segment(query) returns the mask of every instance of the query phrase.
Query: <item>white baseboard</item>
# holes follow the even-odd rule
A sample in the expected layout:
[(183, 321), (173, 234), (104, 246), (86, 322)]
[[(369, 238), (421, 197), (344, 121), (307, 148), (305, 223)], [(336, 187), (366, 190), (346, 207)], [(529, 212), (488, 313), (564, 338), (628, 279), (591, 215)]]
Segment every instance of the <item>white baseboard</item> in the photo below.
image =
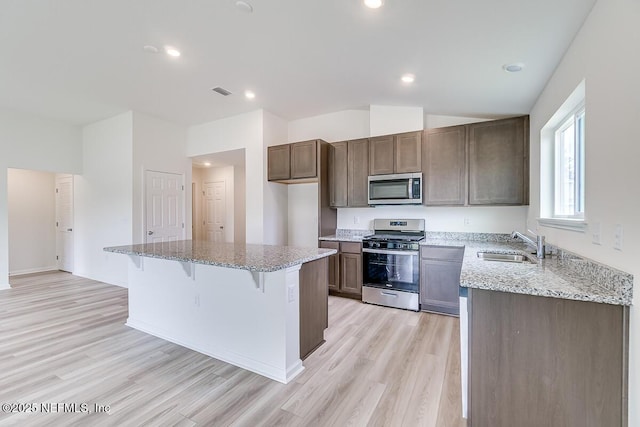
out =
[(6, 283), (8, 284), (0, 284), (0, 290), (4, 290), (11, 289), (10, 284)]
[(45, 267), (41, 267), (28, 269), (9, 271), (9, 277), (14, 276), (37, 273), (53, 271), (57, 271), (59, 267), (55, 266), (49, 266)]

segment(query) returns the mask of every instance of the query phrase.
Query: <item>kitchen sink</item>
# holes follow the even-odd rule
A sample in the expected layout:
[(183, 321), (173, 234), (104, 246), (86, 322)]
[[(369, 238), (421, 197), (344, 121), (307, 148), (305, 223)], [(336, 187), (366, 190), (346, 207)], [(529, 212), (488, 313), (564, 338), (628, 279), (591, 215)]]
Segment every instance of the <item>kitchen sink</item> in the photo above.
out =
[(495, 252), (478, 252), (477, 254), (478, 258), (482, 259), (486, 261), (492, 261), (507, 262), (518, 263), (531, 262), (526, 256), (519, 254), (493, 253)]

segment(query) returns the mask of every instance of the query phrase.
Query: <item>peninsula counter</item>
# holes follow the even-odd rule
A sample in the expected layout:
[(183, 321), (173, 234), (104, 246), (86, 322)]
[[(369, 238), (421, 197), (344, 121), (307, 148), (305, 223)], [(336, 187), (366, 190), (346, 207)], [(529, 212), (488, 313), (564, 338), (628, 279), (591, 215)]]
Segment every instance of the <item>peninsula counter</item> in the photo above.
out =
[(335, 250), (249, 244), (218, 243), (184, 240), (180, 241), (120, 246), (103, 248), (108, 252), (124, 254), (130, 257), (128, 274), (129, 302), (128, 326), (192, 349), (283, 383), (287, 383), (304, 369), (301, 359), (323, 343), (323, 333), (326, 326), (328, 265), (326, 257), (333, 254)]

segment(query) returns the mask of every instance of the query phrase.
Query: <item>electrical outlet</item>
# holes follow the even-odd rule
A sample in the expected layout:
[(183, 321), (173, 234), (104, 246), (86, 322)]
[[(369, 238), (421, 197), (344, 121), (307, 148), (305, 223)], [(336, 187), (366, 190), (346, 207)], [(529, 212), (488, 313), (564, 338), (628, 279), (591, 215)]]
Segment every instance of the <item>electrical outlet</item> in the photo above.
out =
[(615, 225), (614, 238), (614, 249), (622, 251), (623, 239), (623, 227), (620, 223)]
[(466, 226), (471, 224), (471, 222), (470, 218), (464, 218), (464, 225)]
[(291, 286), (289, 286), (288, 289), (288, 302), (294, 302), (295, 300), (295, 287)]
[(358, 216), (354, 216), (353, 219), (353, 223), (355, 224), (359, 224), (360, 222), (360, 217)]
[(194, 299), (194, 304), (196, 307), (200, 307), (200, 296), (201, 295), (197, 294)]
[(600, 245), (601, 243), (601, 226), (600, 222), (595, 222), (591, 224), (592, 243), (595, 244)]

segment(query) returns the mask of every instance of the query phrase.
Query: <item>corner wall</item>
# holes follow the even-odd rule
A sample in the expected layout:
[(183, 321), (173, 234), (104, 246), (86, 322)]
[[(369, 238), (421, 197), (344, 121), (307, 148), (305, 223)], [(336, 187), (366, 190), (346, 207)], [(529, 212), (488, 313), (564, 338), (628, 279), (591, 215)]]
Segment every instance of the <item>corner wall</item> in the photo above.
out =
[(83, 149), (83, 174), (74, 177), (74, 187), (75, 267), (74, 274), (96, 280), (127, 287), (127, 256), (104, 252), (103, 247), (128, 244), (132, 241), (133, 218), (133, 129), (133, 112), (128, 112), (123, 114), (85, 126), (82, 131)]
[[(640, 116), (640, 85), (637, 80), (640, 73), (640, 56), (636, 54), (640, 43), (640, 2), (632, 0), (609, 0), (597, 2), (531, 111), (531, 207), (528, 217), (529, 226), (536, 227), (540, 208), (540, 130), (584, 78), (586, 85), (585, 107), (586, 111), (585, 147), (586, 151), (586, 218), (589, 228), (586, 233), (582, 233), (544, 227), (538, 227), (550, 243), (634, 274), (634, 304), (630, 310), (629, 426), (640, 426), (640, 366), (636, 362), (640, 357), (640, 315), (638, 307), (640, 303), (640, 265), (637, 258), (640, 253), (640, 202), (636, 188), (640, 180), (640, 170), (637, 165), (640, 154), (640, 142), (636, 125)], [(624, 231), (622, 252), (613, 248), (613, 237), (616, 224), (622, 224)], [(592, 227), (594, 222), (600, 222), (602, 245), (592, 244)]]
[(8, 280), (9, 270), (8, 197), (8, 168), (13, 168), (52, 172), (77, 174), (82, 172), (82, 150), (81, 129), (59, 122), (0, 108), (0, 290), (9, 288)]

